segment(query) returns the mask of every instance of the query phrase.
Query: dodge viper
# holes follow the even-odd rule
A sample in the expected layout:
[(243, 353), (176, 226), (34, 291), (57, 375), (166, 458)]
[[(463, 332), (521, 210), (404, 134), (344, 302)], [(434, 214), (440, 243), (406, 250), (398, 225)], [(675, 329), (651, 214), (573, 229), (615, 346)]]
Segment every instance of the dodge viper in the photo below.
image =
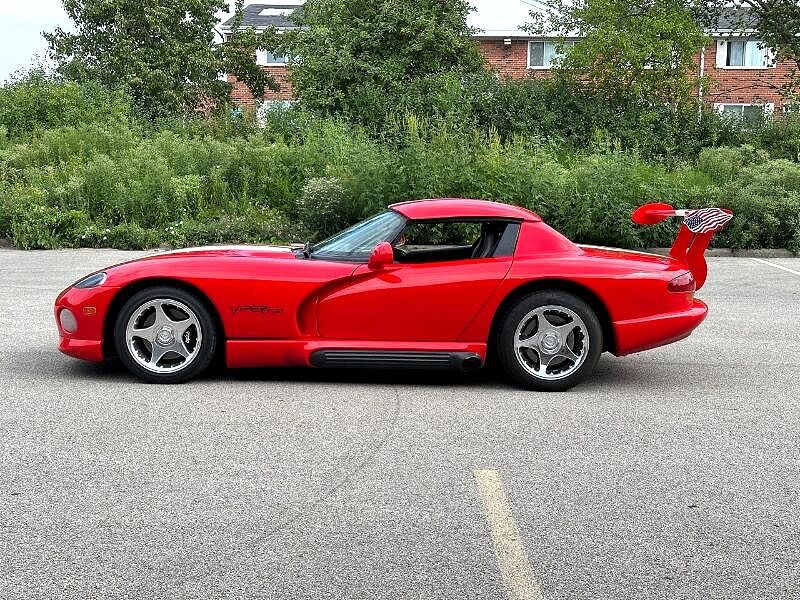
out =
[(706, 318), (707, 306), (693, 295), (706, 279), (705, 251), (713, 235), (731, 219), (731, 212), (723, 209), (677, 210), (667, 204), (649, 204), (637, 209), (632, 218), (641, 225), (654, 224), (672, 216), (684, 217), (670, 256), (574, 244), (529, 210), (499, 202), (459, 199), (438, 199), (400, 203), (320, 243), (288, 247), (260, 246), (215, 246), (164, 252), (113, 266), (85, 277), (59, 294), (54, 306), (62, 353), (96, 362), (115, 356), (135, 375), (147, 382), (178, 383), (197, 377), (218, 357), (230, 368), (289, 366), (353, 368), (478, 370), (492, 356), (513, 381), (528, 389), (555, 391), (569, 389), (590, 375), (604, 350), (620, 357), (686, 338)]

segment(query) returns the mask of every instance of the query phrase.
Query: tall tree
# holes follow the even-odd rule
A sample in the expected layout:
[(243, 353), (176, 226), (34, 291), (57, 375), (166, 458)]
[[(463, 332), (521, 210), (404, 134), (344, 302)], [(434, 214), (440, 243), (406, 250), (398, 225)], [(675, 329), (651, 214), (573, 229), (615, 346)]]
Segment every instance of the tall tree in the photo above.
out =
[[(775, 86), (786, 97), (800, 101), (800, 0), (738, 0), (734, 3), (724, 0), (686, 0), (688, 6), (692, 9), (700, 23), (710, 29), (714, 29), (722, 16), (734, 28), (751, 31), (769, 47), (775, 49), (776, 61), (790, 63), (789, 76), (781, 83)], [(768, 79), (761, 84), (771, 84)]]
[(236, 0), (235, 5), (233, 23), (225, 44), (220, 47), (222, 68), (227, 72), (233, 74), (246, 84), (252, 96), (257, 99), (263, 98), (266, 88), (277, 92), (280, 87), (270, 73), (264, 69), (260, 68), (255, 60), (257, 50), (268, 50), (274, 52), (281, 50), (282, 38), (273, 26), (263, 31), (243, 26), (244, 8), (244, 0)]
[(784, 95), (797, 97), (800, 91), (800, 0), (639, 0), (541, 0), (547, 9), (543, 12), (532, 11), (530, 30), (555, 32), (567, 36), (583, 36), (567, 54), (558, 72), (611, 89), (678, 97), (693, 87), (690, 77), (693, 56), (707, 40), (702, 30), (716, 30), (721, 19), (732, 29), (748, 30), (776, 51), (777, 61), (787, 61), (794, 65), (785, 81), (775, 85)]
[(483, 61), (466, 22), (470, 7), (466, 0), (309, 0), (293, 17), (300, 27), (291, 38), (291, 53), (295, 58), (292, 77), (298, 97), (310, 109), (323, 113), (345, 114), (358, 121), (375, 119), (392, 108), (402, 106), (409, 96), (421, 93), (418, 84), (433, 77), (478, 71), (483, 68)]
[(51, 54), (59, 63), (58, 71), (69, 80), (98, 82), (110, 88), (121, 89), (129, 93), (136, 105), (152, 116), (171, 115), (194, 111), (205, 102), (222, 103), (228, 99), (232, 87), (219, 77), (219, 73), (233, 73), (246, 83), (255, 97), (262, 97), (266, 87), (277, 89), (275, 81), (255, 64), (255, 51), (271, 40), (273, 32), (258, 33), (241, 27), (242, 0), (236, 2), (237, 22), (227, 44), (215, 43), (215, 27), (220, 23), (216, 13), (229, 8), (226, 0), (63, 0), (65, 10), (74, 23), (74, 33), (59, 28), (46, 34)]
[(634, 100), (675, 105), (688, 98), (696, 82), (691, 78), (693, 58), (707, 39), (692, 13), (682, 0), (546, 0), (547, 12), (531, 12), (533, 22), (528, 27), (535, 31), (547, 31), (578, 39), (573, 46), (561, 45), (565, 56), (557, 66), (557, 74), (589, 85), (609, 95)]
[(135, 103), (152, 115), (173, 114), (178, 111), (194, 109), (203, 97), (222, 100), (228, 92), (227, 84), (219, 79), (220, 62), (219, 51), (214, 42), (214, 28), (218, 21), (215, 13), (228, 7), (224, 0), (63, 0), (65, 10), (74, 23), (75, 33), (59, 29), (45, 35), (53, 56), (60, 64), (59, 70), (67, 79), (96, 81), (113, 88), (120, 88), (129, 92)]

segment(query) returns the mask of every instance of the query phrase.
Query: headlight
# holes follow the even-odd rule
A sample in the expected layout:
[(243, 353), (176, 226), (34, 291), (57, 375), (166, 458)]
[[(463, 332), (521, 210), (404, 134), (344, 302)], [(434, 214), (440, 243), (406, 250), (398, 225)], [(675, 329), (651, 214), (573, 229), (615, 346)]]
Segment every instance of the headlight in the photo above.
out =
[(75, 283), (73, 287), (81, 289), (87, 289), (97, 287), (103, 284), (106, 280), (107, 276), (105, 272), (101, 272), (89, 276)]
[(73, 333), (77, 330), (78, 326), (77, 321), (73, 313), (69, 309), (63, 308), (59, 312), (59, 320), (60, 324), (64, 331), (68, 333)]

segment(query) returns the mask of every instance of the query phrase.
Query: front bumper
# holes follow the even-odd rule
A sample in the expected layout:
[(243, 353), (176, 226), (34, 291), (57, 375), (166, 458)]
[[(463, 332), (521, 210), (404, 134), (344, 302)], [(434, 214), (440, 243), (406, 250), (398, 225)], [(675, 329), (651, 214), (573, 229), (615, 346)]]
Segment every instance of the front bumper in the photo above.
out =
[(617, 322), (613, 324), (616, 337), (616, 346), (615, 355), (621, 356), (650, 349), (672, 343), (688, 337), (703, 321), (707, 317), (708, 307), (704, 302), (695, 299), (690, 307), (681, 311), (655, 315), (644, 318)]
[(100, 340), (85, 340), (62, 336), (60, 338), (58, 348), (62, 353), (78, 359), (95, 362), (102, 362), (105, 358), (103, 350), (103, 342)]
[[(99, 362), (105, 360), (104, 349), (104, 331), (105, 319), (112, 300), (118, 289), (109, 287), (99, 287), (88, 289), (70, 288), (61, 293), (56, 300), (54, 308), (54, 313), (59, 335), (58, 349), (65, 354), (84, 360)], [(66, 331), (59, 320), (60, 311), (67, 309), (74, 315), (77, 325), (73, 331)]]

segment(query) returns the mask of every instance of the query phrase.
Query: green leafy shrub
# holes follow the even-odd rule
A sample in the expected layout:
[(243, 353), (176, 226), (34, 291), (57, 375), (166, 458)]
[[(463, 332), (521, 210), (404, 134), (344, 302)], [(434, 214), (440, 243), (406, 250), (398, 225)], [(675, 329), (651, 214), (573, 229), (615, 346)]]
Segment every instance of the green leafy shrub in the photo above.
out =
[(8, 136), (12, 139), (25, 138), (36, 131), (57, 127), (86, 125), (93, 123), (106, 123), (129, 120), (132, 112), (130, 100), (122, 93), (110, 91), (96, 83), (81, 83), (56, 81), (37, 75), (0, 87), (0, 123), (7, 131)]
[(340, 181), (336, 177), (311, 178), (305, 185), (298, 206), (301, 221), (309, 230), (317, 232), (320, 237), (325, 237), (331, 235), (344, 227), (350, 219), (345, 211), (345, 204), (347, 200), (347, 194)]
[(716, 183), (725, 183), (734, 180), (746, 166), (763, 164), (769, 160), (769, 155), (766, 151), (757, 149), (751, 146), (744, 145), (736, 148), (729, 147), (711, 148), (702, 150), (698, 158), (698, 168), (705, 173)]
[(798, 247), (800, 164), (785, 159), (775, 160), (755, 145), (704, 149), (695, 161), (651, 161), (639, 152), (622, 150), (612, 137), (596, 133), (592, 150), (572, 150), (544, 138), (516, 135), (506, 140), (498, 131), (459, 127), (446, 122), (412, 116), (394, 117), (379, 140), (366, 131), (332, 120), (308, 120), (299, 112), (288, 111), (261, 130), (248, 131), (245, 137), (220, 138), (200, 124), (188, 122), (159, 130), (127, 124), (67, 126), (39, 132), (24, 140), (13, 140), (0, 150), (0, 235), (25, 248), (84, 246), (135, 248), (216, 243), (272, 243), (324, 237), (395, 202), (428, 197), (468, 197), (509, 202), (530, 208), (577, 242), (630, 247), (667, 246), (674, 240), (676, 222), (645, 228), (632, 225), (629, 213), (643, 202), (662, 201), (682, 207), (724, 206), (733, 209), (737, 216), (717, 244), (738, 247)]
[(722, 189), (726, 205), (735, 212), (736, 217), (720, 237), (722, 241), (734, 247), (748, 248), (769, 247), (785, 247), (797, 253), (800, 248), (800, 165), (786, 160), (775, 160), (744, 168), (739, 176)]
[(39, 205), (33, 205), (19, 211), (12, 218), (10, 227), (11, 239), (15, 246), (25, 249), (40, 249), (64, 246), (82, 246), (82, 235), (90, 225), (90, 219), (84, 212), (77, 210), (61, 211), (52, 207)]
[(280, 214), (270, 211), (237, 216), (233, 215), (222, 216), (214, 220), (202, 222), (193, 220), (180, 223), (175, 228), (174, 232), (185, 240), (184, 244), (193, 245), (202, 245), (226, 243), (257, 244), (282, 243), (291, 238), (295, 232), (285, 218)]

